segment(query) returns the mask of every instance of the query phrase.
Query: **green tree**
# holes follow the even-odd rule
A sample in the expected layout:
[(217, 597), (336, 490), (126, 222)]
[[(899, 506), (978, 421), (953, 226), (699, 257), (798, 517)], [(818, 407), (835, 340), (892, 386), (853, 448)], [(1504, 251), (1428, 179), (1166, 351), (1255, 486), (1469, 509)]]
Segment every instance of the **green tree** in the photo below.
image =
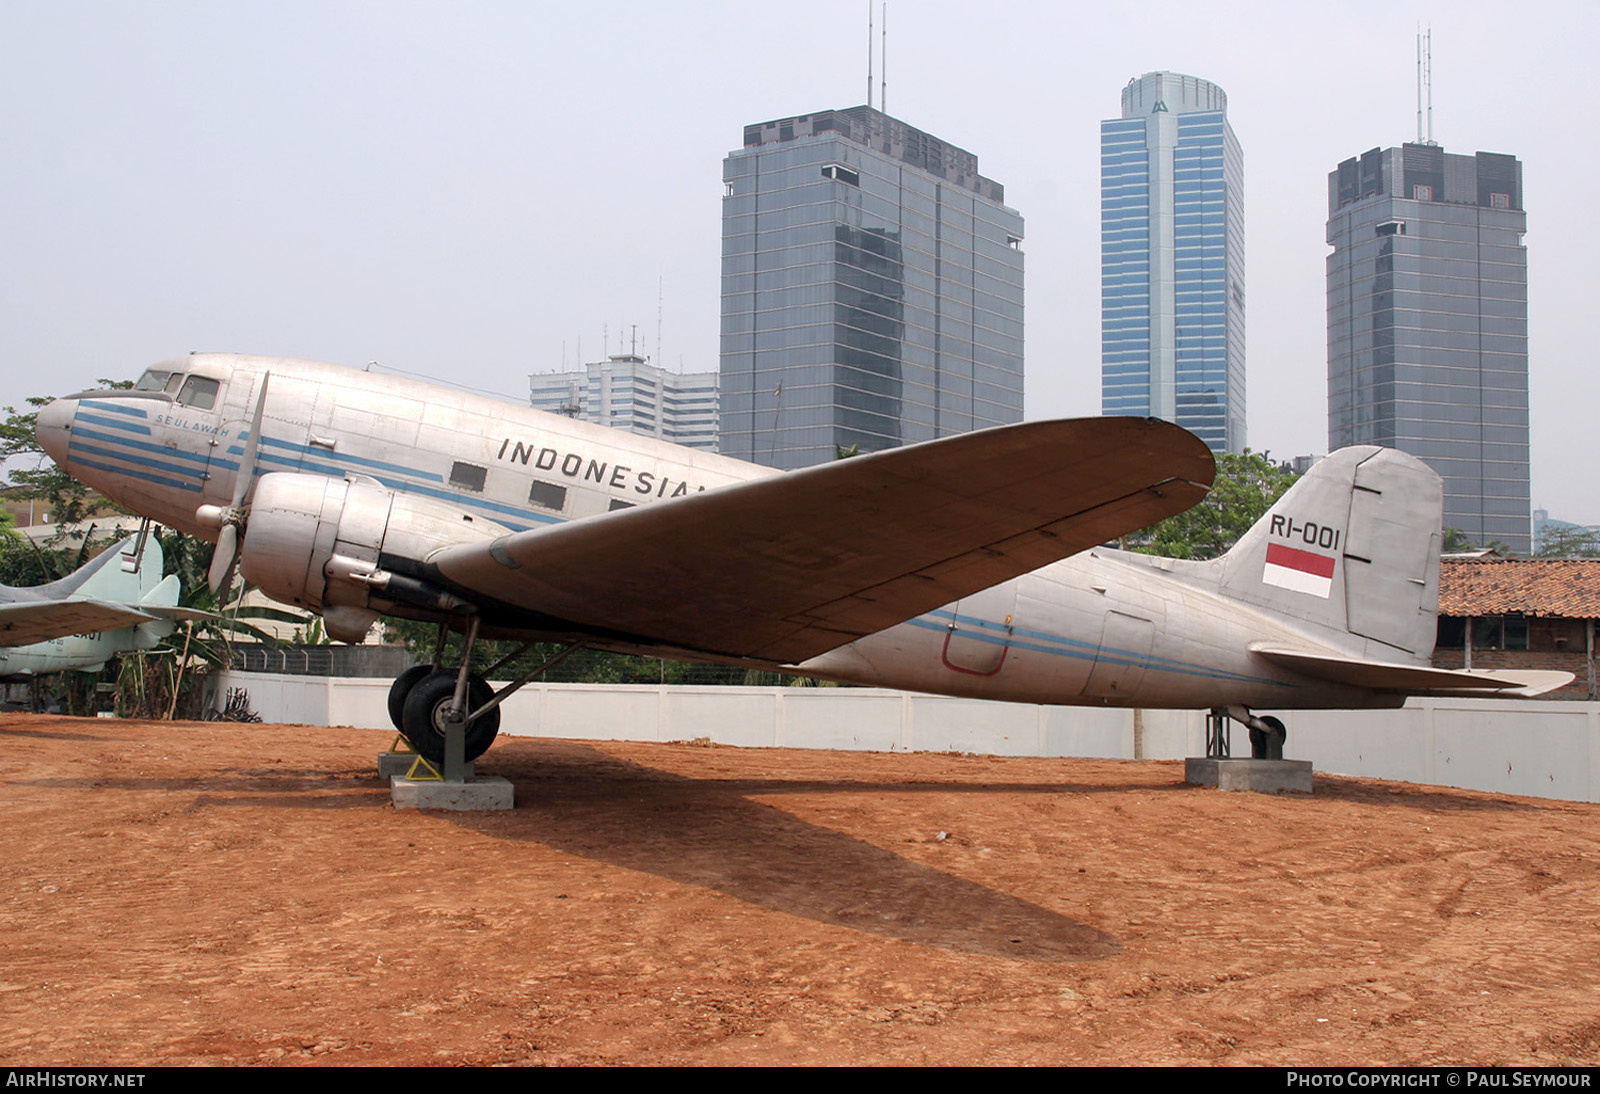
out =
[(1273, 462), (1268, 453), (1255, 453), (1248, 449), (1241, 454), (1219, 454), (1216, 458), (1217, 473), (1212, 490), (1202, 502), (1188, 510), (1124, 538), (1129, 550), (1175, 558), (1203, 560), (1215, 558), (1225, 553), (1283, 494), (1298, 478), (1289, 468)]
[(95, 528), (91, 525), (82, 542), (76, 545), (62, 545), (46, 546), (14, 532), (0, 539), (0, 584), (18, 587), (32, 587), (64, 578), (86, 563), (100, 550), (110, 545), (112, 536), (95, 536)]

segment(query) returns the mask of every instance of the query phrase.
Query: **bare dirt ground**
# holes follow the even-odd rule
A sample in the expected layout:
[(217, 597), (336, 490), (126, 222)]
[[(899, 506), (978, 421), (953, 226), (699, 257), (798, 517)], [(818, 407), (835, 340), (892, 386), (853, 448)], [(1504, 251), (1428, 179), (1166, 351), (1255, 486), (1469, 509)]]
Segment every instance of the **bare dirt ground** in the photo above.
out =
[(0, 715), (5, 884), (0, 897), (0, 1063), (14, 1065), (285, 1064), (1509, 1064), (1591, 1064), (1600, 1059), (1600, 807), (1320, 776), (1314, 796), (1274, 798), (1185, 787), (1180, 764), (504, 740), (480, 765), (515, 781), (518, 808), (500, 815), (394, 811), (372, 768), (389, 735), (368, 731)]

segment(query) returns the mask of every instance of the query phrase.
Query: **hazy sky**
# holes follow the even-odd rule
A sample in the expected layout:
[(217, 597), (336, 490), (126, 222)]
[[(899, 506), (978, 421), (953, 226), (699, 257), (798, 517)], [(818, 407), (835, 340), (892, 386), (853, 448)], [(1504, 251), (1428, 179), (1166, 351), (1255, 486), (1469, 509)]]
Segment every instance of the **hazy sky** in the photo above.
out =
[[(675, 369), (717, 366), (721, 163), (749, 123), (865, 101), (865, 0), (812, 0), (808, 3), (218, 2), (86, 3), (0, 0), (0, 246), (0, 404), (81, 388), (193, 348), (273, 354), (429, 373), (526, 399), (526, 374), (597, 358), (636, 323), (641, 349)], [(1501, 151), (1523, 160), (1529, 251), (1534, 504), (1568, 520), (1600, 523), (1593, 304), (1600, 286), (1600, 209), (1592, 79), (1600, 6), (1575, 2), (1089, 4), (897, 0), (888, 7), (888, 112), (972, 152), (1027, 221), (1027, 417), (1099, 413), (1098, 121), (1117, 114), (1129, 78), (1165, 68), (1218, 82), (1245, 155), (1249, 443), (1283, 457), (1326, 450), (1325, 177), (1342, 158), (1416, 137), (1414, 34), (1433, 25), (1434, 136), (1449, 152)]]

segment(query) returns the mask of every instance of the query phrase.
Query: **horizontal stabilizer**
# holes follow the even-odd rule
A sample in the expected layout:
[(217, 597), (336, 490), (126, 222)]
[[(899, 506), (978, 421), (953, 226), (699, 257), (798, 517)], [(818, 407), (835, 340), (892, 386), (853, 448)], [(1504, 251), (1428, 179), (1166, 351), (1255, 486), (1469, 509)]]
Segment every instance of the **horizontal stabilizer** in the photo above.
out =
[(151, 616), (174, 621), (196, 621), (211, 620), (221, 618), (214, 613), (196, 609), (172, 606), (141, 604), (139, 609)]
[(138, 606), (141, 611), (168, 621), (194, 621), (213, 620), (219, 618), (217, 613), (177, 606), (181, 591), (179, 579), (176, 575), (169, 575), (142, 597)]
[(91, 599), (69, 599), (0, 604), (0, 646), (22, 646), (75, 634), (85, 634), (117, 629), (151, 621), (155, 615), (127, 606), (108, 603)]
[(1313, 678), (1380, 691), (1390, 691), (1423, 695), (1510, 696), (1533, 697), (1566, 685), (1574, 679), (1572, 673), (1549, 670), (1503, 670), (1486, 671), (1441, 669), (1428, 666), (1399, 664), (1300, 651), (1252, 644), (1252, 652), (1276, 664)]
[(509, 607), (526, 606), (565, 626), (678, 649), (783, 663), (802, 660), (1183, 511), (1205, 496), (1215, 471), (1206, 444), (1177, 426), (1151, 419), (1120, 417), (1026, 423), (980, 431), (770, 476), (678, 499), (523, 532), (490, 543), (446, 548), (428, 559), (445, 583), (482, 606), (486, 598)]

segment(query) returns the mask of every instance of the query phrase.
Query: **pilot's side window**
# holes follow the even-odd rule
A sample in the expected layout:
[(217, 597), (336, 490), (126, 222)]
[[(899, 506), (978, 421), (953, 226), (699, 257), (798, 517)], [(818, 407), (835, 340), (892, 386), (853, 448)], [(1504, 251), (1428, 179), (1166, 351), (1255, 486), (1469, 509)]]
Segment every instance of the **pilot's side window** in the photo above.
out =
[(217, 380), (199, 376), (191, 376), (183, 386), (176, 400), (180, 405), (190, 406), (200, 409), (213, 409), (220, 386)]

